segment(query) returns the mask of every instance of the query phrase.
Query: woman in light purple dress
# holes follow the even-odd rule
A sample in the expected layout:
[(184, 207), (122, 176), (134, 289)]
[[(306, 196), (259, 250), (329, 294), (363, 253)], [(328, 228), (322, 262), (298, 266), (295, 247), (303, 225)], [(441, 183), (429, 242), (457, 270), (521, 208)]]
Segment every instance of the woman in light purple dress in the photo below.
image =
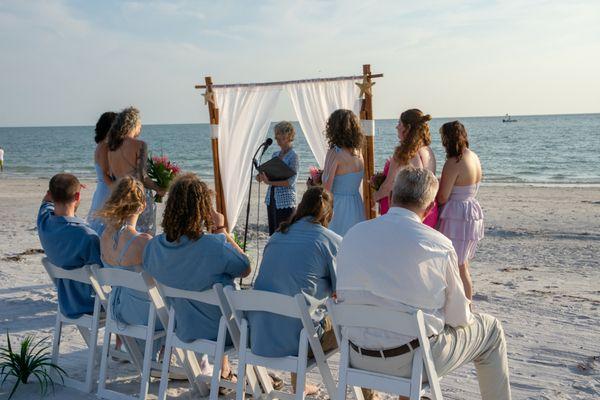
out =
[(484, 234), (483, 212), (476, 197), (482, 177), (482, 169), (478, 156), (470, 149), (466, 130), (463, 124), (458, 121), (452, 121), (444, 124), (440, 129), (442, 143), (446, 151), (446, 160), (442, 173), (437, 199), (438, 203), (443, 206), (440, 216), (439, 231), (449, 238), (452, 242), (457, 254), (460, 274), (464, 287), (466, 296), (470, 299), (472, 298), (472, 283), (469, 271), (469, 260), (474, 257), (478, 242), (483, 238)]

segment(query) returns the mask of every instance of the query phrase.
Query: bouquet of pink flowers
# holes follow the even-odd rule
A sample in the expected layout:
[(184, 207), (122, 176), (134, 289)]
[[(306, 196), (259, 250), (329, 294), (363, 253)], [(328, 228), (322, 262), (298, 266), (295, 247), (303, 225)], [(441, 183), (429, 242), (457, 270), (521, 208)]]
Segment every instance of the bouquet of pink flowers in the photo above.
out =
[(386, 175), (382, 172), (376, 172), (371, 176), (370, 183), (371, 188), (376, 191), (379, 190), (379, 189), (385, 180), (386, 179)]
[(322, 185), (322, 176), (323, 170), (318, 168), (314, 166), (310, 166), (312, 167), (309, 167), (309, 175), (310, 175), (307, 181), (307, 185), (310, 186), (317, 186)]
[[(164, 156), (153, 156), (149, 157), (147, 171), (150, 178), (161, 188), (168, 189), (171, 182), (180, 172), (180, 167), (169, 160), (168, 157), (163, 155)], [(162, 202), (162, 196), (157, 194), (154, 198), (155, 202), (159, 203)]]

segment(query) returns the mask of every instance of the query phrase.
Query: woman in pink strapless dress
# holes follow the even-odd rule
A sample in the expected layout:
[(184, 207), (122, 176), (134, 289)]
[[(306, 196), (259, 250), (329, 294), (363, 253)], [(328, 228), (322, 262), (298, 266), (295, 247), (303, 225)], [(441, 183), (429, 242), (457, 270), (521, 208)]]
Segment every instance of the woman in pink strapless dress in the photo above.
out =
[[(380, 188), (373, 196), (374, 200), (380, 202), (380, 215), (387, 213), (389, 206), (389, 198), (395, 177), (400, 168), (407, 165), (411, 165), (418, 168), (426, 168), (435, 174), (436, 170), (436, 162), (434, 154), (430, 147), (431, 140), (428, 122), (431, 120), (431, 116), (417, 109), (411, 109), (402, 113), (396, 127), (400, 144), (396, 147), (393, 157), (389, 159), (383, 172), (386, 174), (386, 178)], [(438, 219), (438, 208), (437, 203), (422, 223), (434, 228), (436, 227)]]
[(469, 261), (474, 257), (478, 243), (484, 236), (483, 212), (476, 197), (482, 176), (481, 164), (477, 155), (469, 149), (468, 139), (466, 130), (460, 122), (455, 121), (444, 124), (440, 129), (442, 143), (446, 150), (447, 159), (443, 168), (437, 200), (441, 207), (439, 231), (451, 240), (457, 254), (460, 274), (467, 298), (472, 299), (472, 283), (469, 270)]

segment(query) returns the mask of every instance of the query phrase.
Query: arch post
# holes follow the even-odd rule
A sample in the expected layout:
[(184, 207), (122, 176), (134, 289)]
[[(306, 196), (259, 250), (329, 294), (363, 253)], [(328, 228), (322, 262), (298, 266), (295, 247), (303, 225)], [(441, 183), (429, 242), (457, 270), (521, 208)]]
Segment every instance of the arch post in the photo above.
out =
[[(371, 90), (365, 91), (361, 106), (360, 117), (362, 128), (366, 139), (363, 148), (364, 169), (363, 190), (363, 194), (365, 210), (365, 218), (370, 219), (377, 217), (375, 208), (371, 206), (372, 198), (372, 192), (370, 184), (370, 180), (374, 173), (374, 136), (375, 130), (373, 117), (372, 96)], [(373, 84), (370, 63), (363, 65), (363, 83), (367, 83), (369, 86)]]
[(213, 161), (213, 166), (216, 200), (216, 205), (217, 211), (224, 215), (225, 221), (225, 226), (229, 229), (226, 209), (226, 205), (221, 177), (219, 154), (219, 141), (218, 137), (219, 111), (215, 103), (214, 92), (212, 88), (212, 78), (206, 75), (205, 80), (206, 87), (205, 100), (208, 106), (209, 112), (211, 136), (211, 142)]

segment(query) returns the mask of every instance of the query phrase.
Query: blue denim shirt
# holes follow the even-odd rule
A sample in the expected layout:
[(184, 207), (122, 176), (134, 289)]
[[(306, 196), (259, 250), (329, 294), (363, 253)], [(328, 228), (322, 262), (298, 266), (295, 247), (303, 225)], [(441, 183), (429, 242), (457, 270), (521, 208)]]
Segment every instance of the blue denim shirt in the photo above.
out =
[[(289, 186), (285, 187), (279, 186), (275, 187), (269, 186), (266, 194), (265, 203), (268, 207), (270, 204), (271, 190), (275, 190), (275, 205), (277, 209), (288, 208), (292, 208), (296, 207), (296, 187), (297, 175), (299, 167), (299, 160), (296, 152), (292, 148), (283, 157), (282, 161), (290, 167), (296, 174), (288, 179)], [(272, 158), (279, 157), (280, 151), (273, 152)]]
[[(88, 264), (96, 264), (101, 265), (99, 237), (84, 220), (78, 217), (67, 217), (54, 215), (54, 204), (50, 202), (43, 202), (39, 210), (37, 221), (38, 234), (42, 246), (49, 260), (54, 264), (67, 270), (79, 268)], [(84, 314), (93, 312), (94, 300), (94, 292), (91, 285), (68, 280), (57, 279), (55, 283), (57, 288), (59, 306), (62, 313), (69, 318), (77, 318)]]

